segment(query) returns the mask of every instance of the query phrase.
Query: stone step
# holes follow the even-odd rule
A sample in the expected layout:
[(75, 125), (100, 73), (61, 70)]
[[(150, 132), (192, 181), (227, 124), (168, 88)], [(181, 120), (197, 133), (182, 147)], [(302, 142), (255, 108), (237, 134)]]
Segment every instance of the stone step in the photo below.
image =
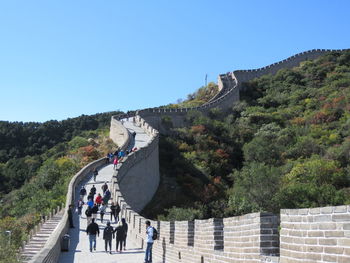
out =
[(39, 250), (34, 250), (36, 251), (32, 250), (26, 250), (22, 252), (22, 255), (27, 256), (31, 256), (36, 254)]

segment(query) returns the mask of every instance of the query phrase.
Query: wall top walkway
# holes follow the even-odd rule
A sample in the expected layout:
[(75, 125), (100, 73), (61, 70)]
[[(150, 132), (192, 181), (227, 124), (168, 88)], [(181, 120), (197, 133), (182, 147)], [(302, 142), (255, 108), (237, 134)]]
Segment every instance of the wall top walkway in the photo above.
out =
[[(102, 224), (99, 216), (97, 222), (100, 228), (100, 237), (97, 238), (97, 249), (91, 253), (89, 250), (89, 240), (85, 231), (87, 226), (87, 220), (85, 215), (86, 205), (84, 206), (81, 217), (74, 213), (74, 222), (75, 228), (68, 231), (71, 238), (70, 250), (67, 252), (61, 252), (59, 263), (80, 262), (88, 263), (97, 262), (112, 263), (119, 262), (128, 263), (143, 262), (144, 254), (144, 250), (139, 245), (135, 245), (130, 238), (127, 242), (126, 251), (121, 253), (117, 253), (115, 248), (116, 244), (116, 240), (112, 240), (112, 254), (105, 253), (104, 242), (102, 238), (103, 234), (103, 230), (106, 225), (107, 220), (111, 219), (109, 207), (104, 217), (104, 221)], [(94, 184), (98, 192), (102, 194), (101, 188), (105, 181), (109, 184), (109, 189), (112, 189), (112, 179), (115, 172), (112, 164), (109, 164), (100, 169), (96, 181), (93, 181), (92, 175), (90, 174), (88, 179), (83, 181), (75, 190), (75, 204), (78, 200), (79, 196), (79, 191), (82, 185), (84, 185), (88, 193)], [(131, 133), (136, 132), (135, 138), (132, 137), (127, 148), (130, 149), (136, 147), (140, 149), (146, 146), (150, 142), (151, 138), (143, 129), (137, 126), (130, 119), (121, 120), (124, 127)], [(116, 227), (117, 222), (111, 221), (111, 226)], [(86, 197), (84, 201), (86, 202)]]

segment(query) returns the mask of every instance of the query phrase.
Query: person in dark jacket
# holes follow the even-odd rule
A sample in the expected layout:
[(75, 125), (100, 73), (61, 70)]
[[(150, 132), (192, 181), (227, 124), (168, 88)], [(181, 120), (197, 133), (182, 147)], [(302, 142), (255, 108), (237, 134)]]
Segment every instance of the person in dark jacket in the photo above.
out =
[(106, 182), (105, 181), (104, 186), (103, 184), (101, 188), (103, 192), (103, 194), (105, 194), (105, 193), (108, 188), (108, 186)]
[(88, 226), (91, 222), (92, 216), (92, 207), (88, 206), (86, 210), (85, 209), (85, 214), (87, 218), (87, 224)]
[(87, 197), (87, 200), (94, 200), (94, 195), (96, 194), (92, 193), (92, 192), (91, 190)]
[(96, 178), (98, 174), (98, 171), (96, 167), (93, 171), (93, 177), (95, 182), (96, 182)]
[(121, 254), (122, 250), (122, 242), (125, 236), (124, 230), (121, 223), (120, 222), (114, 231), (115, 234), (116, 232), (116, 252), (118, 252), (118, 246), (120, 246), (120, 250), (119, 251)]
[(116, 204), (115, 206), (114, 202), (112, 202), (110, 208), (111, 211), (110, 216), (110, 221), (112, 221), (113, 216), (115, 221), (116, 221)]
[(91, 194), (92, 192), (94, 196), (96, 193), (96, 188), (94, 184), (90, 190)]
[(123, 218), (121, 219), (122, 225), (122, 227), (124, 231), (124, 237), (122, 242), (124, 250), (126, 250), (126, 241), (128, 229), (128, 224), (126, 222), (125, 218)]
[(109, 189), (107, 189), (104, 194), (103, 198), (103, 202), (106, 204), (108, 204), (108, 202), (111, 197), (111, 191), (110, 193)]
[(84, 203), (82, 199), (79, 199), (77, 203), (78, 213), (79, 216), (81, 216), (82, 210)]
[(121, 210), (121, 209), (118, 203), (116, 203), (116, 221), (119, 221), (119, 214)]
[(109, 244), (110, 255), (111, 253), (112, 255), (111, 249), (112, 251), (112, 238), (114, 238), (114, 231), (112, 226), (110, 226), (110, 222), (108, 221), (103, 233), (103, 238), (105, 241), (105, 250), (107, 253), (107, 248)]
[(74, 207), (73, 205), (69, 205), (68, 213), (68, 217), (69, 223), (70, 228), (74, 228), (73, 219), (73, 207)]
[(95, 203), (91, 210), (92, 214), (92, 218), (96, 220), (97, 218), (98, 211), (99, 209), (97, 204)]
[(84, 186), (82, 186), (80, 190), (80, 199), (83, 200), (84, 200), (84, 196), (88, 193), (87, 192)]
[(90, 251), (91, 253), (93, 247), (95, 251), (96, 249), (96, 234), (98, 237), (100, 233), (98, 224), (96, 222), (95, 224), (95, 219), (93, 218), (91, 223), (88, 226), (86, 230), (87, 234), (88, 236), (89, 234)]

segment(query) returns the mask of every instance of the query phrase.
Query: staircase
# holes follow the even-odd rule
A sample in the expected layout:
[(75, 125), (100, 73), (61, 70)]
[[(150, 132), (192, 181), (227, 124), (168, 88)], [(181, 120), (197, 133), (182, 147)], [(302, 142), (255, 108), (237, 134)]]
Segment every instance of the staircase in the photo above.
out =
[(22, 249), (20, 254), (22, 262), (29, 262), (44, 246), (48, 240), (51, 234), (55, 229), (59, 223), (64, 213), (64, 209), (61, 209), (59, 212), (54, 215), (49, 219), (42, 224), (38, 232), (34, 234), (33, 234), (29, 241)]

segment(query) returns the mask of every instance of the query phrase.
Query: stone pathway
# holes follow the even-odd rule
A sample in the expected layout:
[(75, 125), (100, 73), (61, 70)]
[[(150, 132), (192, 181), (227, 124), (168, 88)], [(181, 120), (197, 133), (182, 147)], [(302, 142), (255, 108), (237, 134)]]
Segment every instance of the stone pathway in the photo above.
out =
[[(143, 262), (144, 258), (144, 251), (137, 245), (133, 244), (131, 240), (127, 239), (126, 250), (121, 253), (116, 253), (116, 240), (112, 240), (112, 254), (106, 253), (105, 250), (103, 236), (103, 230), (106, 225), (107, 220), (110, 220), (110, 211), (108, 208), (104, 218), (104, 222), (101, 223), (99, 216), (97, 222), (100, 228), (100, 235), (97, 239), (97, 244), (96, 251), (90, 252), (89, 249), (89, 241), (86, 232), (87, 222), (85, 214), (86, 204), (82, 210), (82, 214), (80, 217), (75, 212), (74, 217), (74, 224), (75, 228), (69, 230), (69, 234), (71, 238), (69, 251), (61, 253), (59, 262), (62, 263), (80, 262), (87, 263), (93, 262), (114, 263), (132, 263)], [(79, 198), (79, 191), (82, 185), (84, 185), (88, 193), (93, 185), (97, 188), (96, 194), (102, 193), (101, 187), (106, 181), (111, 189), (110, 183), (114, 172), (112, 163), (100, 169), (95, 183), (93, 180), (92, 173), (89, 178), (76, 188), (76, 197)], [(124, 126), (131, 132), (136, 131), (136, 136), (131, 141), (128, 148), (131, 149), (135, 147), (140, 148), (144, 147), (149, 142), (150, 138), (141, 128), (134, 125), (132, 121), (125, 119), (123, 121)], [(116, 222), (111, 221), (111, 226), (116, 227)], [(86, 203), (86, 196), (84, 201)]]

